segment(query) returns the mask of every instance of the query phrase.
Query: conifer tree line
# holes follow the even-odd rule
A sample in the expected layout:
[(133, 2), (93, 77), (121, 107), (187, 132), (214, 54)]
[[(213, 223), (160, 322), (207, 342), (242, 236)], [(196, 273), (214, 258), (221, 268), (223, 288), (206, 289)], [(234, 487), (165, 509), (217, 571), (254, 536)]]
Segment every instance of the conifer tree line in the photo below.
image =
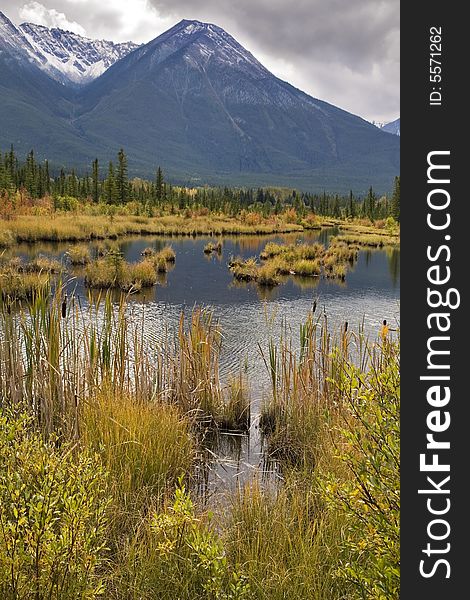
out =
[(310, 193), (278, 188), (265, 189), (217, 187), (207, 187), (195, 189), (172, 185), (165, 181), (163, 169), (158, 165), (153, 180), (129, 179), (127, 157), (123, 149), (119, 150), (116, 159), (103, 166), (97, 158), (92, 161), (89, 172), (79, 176), (74, 169), (67, 171), (62, 168), (58, 173), (52, 173), (47, 160), (39, 162), (32, 149), (22, 161), (18, 158), (13, 147), (0, 154), (0, 202), (10, 193), (24, 190), (33, 200), (48, 196), (55, 198), (71, 197), (78, 200), (113, 205), (122, 205), (134, 200), (149, 208), (160, 206), (172, 210), (199, 207), (205, 207), (211, 211), (221, 211), (230, 215), (236, 215), (243, 209), (261, 213), (265, 216), (282, 213), (286, 208), (294, 208), (301, 217), (310, 213), (337, 218), (359, 217), (373, 220), (391, 217), (400, 222), (400, 177), (396, 176), (391, 197), (377, 195), (371, 186), (365, 196), (355, 196), (352, 191), (346, 195), (324, 193)]

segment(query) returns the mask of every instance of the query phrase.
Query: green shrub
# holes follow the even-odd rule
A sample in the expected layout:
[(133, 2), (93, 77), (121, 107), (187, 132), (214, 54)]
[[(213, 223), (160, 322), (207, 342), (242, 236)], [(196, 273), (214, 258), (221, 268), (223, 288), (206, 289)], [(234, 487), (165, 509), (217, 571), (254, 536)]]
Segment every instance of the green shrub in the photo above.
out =
[(58, 447), (56, 439), (45, 441), (40, 434), (32, 430), (26, 417), (12, 418), (0, 413), (0, 590), (4, 599), (46, 599), (57, 600), (94, 599), (102, 593), (103, 585), (98, 572), (103, 559), (108, 500), (106, 489), (106, 475), (95, 456), (70, 446)]
[(121, 566), (120, 576), (114, 579), (117, 589), (117, 596), (125, 598), (183, 600), (247, 600), (252, 597), (249, 585), (244, 575), (236, 568), (231, 568), (222, 541), (211, 529), (207, 519), (200, 518), (196, 513), (194, 505), (180, 477), (171, 505), (151, 516), (146, 528), (141, 528), (140, 538), (131, 540), (127, 555), (127, 564)]
[(335, 380), (345, 404), (345, 413), (338, 431), (338, 458), (349, 473), (349, 477), (335, 477), (331, 474), (326, 478), (325, 497), (330, 508), (346, 518), (348, 526), (343, 544), (344, 557), (338, 569), (339, 577), (355, 585), (357, 592), (356, 598), (372, 600), (393, 600), (399, 598), (399, 508), (400, 504), (399, 391), (399, 346), (386, 341), (380, 349), (380, 356), (373, 358), (371, 367), (368, 373), (361, 372), (357, 367), (350, 364), (345, 365), (343, 374)]
[(80, 208), (80, 203), (78, 199), (74, 197), (66, 195), (67, 196), (57, 196), (54, 200), (54, 204), (55, 210), (65, 211), (67, 212), (76, 211)]

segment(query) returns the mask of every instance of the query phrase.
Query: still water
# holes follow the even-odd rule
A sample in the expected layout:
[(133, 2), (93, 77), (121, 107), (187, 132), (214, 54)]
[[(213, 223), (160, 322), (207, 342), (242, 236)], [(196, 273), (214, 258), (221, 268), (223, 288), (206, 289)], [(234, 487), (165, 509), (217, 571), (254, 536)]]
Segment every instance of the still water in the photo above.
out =
[[(189, 312), (195, 305), (211, 308), (220, 324), (223, 334), (221, 361), (221, 379), (243, 366), (248, 376), (255, 418), (250, 435), (227, 439), (218, 448), (218, 458), (214, 460), (215, 467), (209, 480), (209, 489), (220, 477), (225, 486), (258, 468), (263, 455), (256, 427), (256, 419), (263, 396), (269, 394), (269, 380), (259, 347), (266, 349), (269, 338), (278, 339), (284, 327), (291, 329), (293, 338), (298, 339), (299, 328), (316, 300), (318, 309), (327, 313), (332, 330), (348, 321), (350, 330), (363, 326), (366, 333), (375, 339), (384, 318), (394, 326), (399, 320), (399, 248), (360, 251), (357, 263), (348, 272), (344, 283), (314, 278), (287, 277), (284, 284), (271, 289), (261, 288), (254, 284), (235, 283), (226, 263), (232, 255), (246, 258), (260, 254), (268, 241), (294, 243), (298, 241), (327, 243), (334, 230), (324, 230), (301, 234), (224, 237), (222, 254), (204, 255), (203, 248), (211, 238), (163, 237), (128, 238), (115, 243), (127, 261), (139, 261), (143, 250), (149, 246), (158, 250), (170, 243), (176, 253), (176, 263), (167, 274), (161, 277), (157, 285), (134, 298), (136, 302), (145, 301), (145, 330), (148, 340), (159, 339), (165, 330), (175, 332), (181, 311)], [(17, 252), (26, 259), (42, 254), (63, 259), (68, 246), (48, 244), (20, 247)], [(69, 284), (83, 299), (88, 295), (83, 285), (83, 272), (78, 269), (70, 272), (76, 278)]]

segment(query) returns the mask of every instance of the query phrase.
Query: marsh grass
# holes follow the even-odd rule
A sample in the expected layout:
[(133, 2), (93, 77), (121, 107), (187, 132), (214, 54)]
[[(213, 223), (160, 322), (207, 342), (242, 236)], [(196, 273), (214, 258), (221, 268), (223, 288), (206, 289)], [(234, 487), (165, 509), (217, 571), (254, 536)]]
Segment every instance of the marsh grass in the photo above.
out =
[(273, 257), (282, 256), (288, 262), (301, 259), (312, 260), (319, 258), (324, 254), (324, 247), (321, 243), (307, 244), (292, 244), (286, 245), (269, 242), (259, 256), (263, 261)]
[(172, 246), (167, 245), (161, 250), (158, 253), (159, 256), (169, 263), (174, 263), (176, 260), (176, 254)]
[(57, 275), (63, 271), (63, 267), (60, 262), (44, 256), (39, 255), (29, 262), (25, 262), (18, 257), (13, 258), (4, 262), (0, 266), (0, 295), (4, 300), (13, 301), (25, 301), (33, 299), (34, 296), (44, 290), (48, 285), (53, 275)]
[(216, 242), (210, 242), (206, 244), (203, 250), (204, 254), (210, 254), (214, 252), (221, 255), (223, 246), (221, 241), (220, 240)]
[(90, 263), (92, 258), (91, 253), (89, 247), (82, 245), (74, 245), (69, 248), (67, 252), (68, 258), (73, 266), (84, 266)]
[[(3, 336), (0, 352), (0, 392), (3, 404), (27, 406), (37, 425), (48, 434), (55, 431), (67, 437), (79, 437), (80, 414), (83, 407), (103, 389), (117, 398), (132, 398), (137, 405), (147, 400), (175, 406), (197, 427), (217, 426), (221, 423), (236, 430), (249, 413), (246, 386), (240, 382), (238, 394), (234, 383), (225, 388), (220, 380), (219, 361), (222, 339), (220, 328), (210, 312), (197, 308), (188, 316), (181, 315), (177, 335), (171, 341), (167, 336), (158, 344), (148, 343), (143, 328), (145, 307), (132, 309), (143, 314), (137, 315), (129, 309), (124, 294), (117, 305), (113, 304), (111, 294), (98, 294), (85, 309), (74, 296), (69, 300), (59, 284), (53, 295), (47, 285), (34, 296), (33, 301), (13, 312), (8, 301), (0, 304), (0, 326)], [(230, 423), (232, 414), (236, 422)]]
[(392, 340), (367, 340), (361, 330), (352, 334), (345, 325), (335, 336), (330, 331), (325, 317), (314, 320), (311, 314), (300, 330), (299, 344), (293, 344), (287, 333), (277, 346), (271, 341), (263, 354), (271, 381), (271, 396), (263, 408), (261, 423), (267, 434), (269, 452), (278, 458), (285, 481), (279, 489), (269, 489), (256, 484), (245, 486), (234, 500), (227, 533), (233, 560), (243, 564), (255, 597), (261, 600), (305, 597), (326, 600), (399, 598), (399, 342)]
[(229, 262), (229, 267), (235, 279), (239, 281), (250, 281), (255, 280), (257, 274), (258, 266), (256, 258), (252, 257), (245, 260), (240, 257), (234, 257)]
[(281, 281), (279, 277), (278, 270), (275, 265), (265, 264), (258, 267), (257, 270), (255, 280), (259, 286), (272, 287), (279, 285)]
[[(154, 251), (151, 253), (146, 255), (148, 260), (154, 267), (157, 273), (167, 273), (171, 265), (175, 264), (176, 258), (176, 254), (171, 246), (166, 246), (159, 251)], [(148, 249), (143, 252), (146, 252), (150, 249)]]
[(0, 247), (8, 247), (15, 243), (27, 242), (32, 243), (41, 241), (64, 242), (73, 242), (116, 239), (128, 235), (209, 235), (220, 236), (234, 234), (252, 234), (286, 233), (304, 230), (302, 226), (276, 218), (266, 219), (258, 219), (253, 223), (241, 218), (217, 214), (205, 215), (195, 215), (190, 219), (185, 218), (184, 214), (166, 215), (159, 217), (147, 217), (122, 214), (113, 215), (97, 214), (89, 214), (85, 212), (74, 214), (57, 212), (49, 215), (17, 215), (13, 221), (0, 220)]
[(190, 470), (194, 451), (194, 447), (190, 429), (190, 422), (176, 406), (162, 404), (150, 399), (136, 398), (128, 395), (118, 396), (111, 390), (105, 388), (98, 391), (95, 396), (87, 399), (82, 411), (81, 420), (82, 435), (85, 444), (99, 453), (105, 467), (115, 482), (121, 499), (153, 496), (159, 498), (168, 486), (174, 486), (179, 475)]
[(319, 276), (321, 272), (321, 264), (319, 259), (310, 260), (306, 259), (301, 259), (292, 263), (292, 271), (297, 275), (307, 277)]
[(15, 237), (13, 233), (13, 232), (8, 229), (0, 229), (0, 249), (8, 248), (14, 245), (15, 243)]
[[(266, 487), (255, 481), (240, 489), (213, 519), (193, 502), (180, 475), (191, 471), (199, 442), (207, 432), (219, 429), (247, 430), (250, 423), (249, 393), (243, 372), (233, 374), (225, 386), (220, 382), (219, 359), (223, 339), (221, 328), (210, 311), (199, 309), (181, 315), (176, 335), (151, 345), (144, 335), (145, 306), (131, 311), (124, 296), (114, 305), (108, 292), (85, 307), (58, 286), (53, 295), (49, 289), (36, 294), (33, 301), (14, 310), (7, 302), (0, 303), (0, 412), (26, 412), (36, 435), (7, 454), (16, 474), (26, 472), (28, 484), (50, 480), (31, 476), (37, 457), (53, 467), (60, 498), (83, 498), (82, 508), (91, 507), (101, 520), (99, 530), (86, 524), (85, 553), (67, 554), (71, 572), (82, 575), (93, 552), (100, 553), (99, 574), (88, 568), (90, 584), (100, 584), (88, 597), (150, 600), (154, 598), (260, 600), (310, 598), (317, 600), (396, 599), (398, 575), (399, 446), (398, 345), (391, 339), (368, 342), (361, 330), (355, 334), (344, 325), (340, 332), (331, 332), (326, 315), (309, 314), (296, 340), (285, 326), (279, 342), (269, 341), (260, 348), (270, 379), (269, 395), (262, 409), (261, 426), (265, 432), (269, 455), (280, 461), (281, 485)], [(67, 514), (81, 519), (81, 511), (59, 508), (54, 523), (66, 523)], [(12, 510), (14, 496), (9, 491), (0, 504), (0, 511)], [(17, 480), (6, 472), (1, 485), (16, 485)], [(72, 586), (61, 600), (77, 598)], [(78, 452), (64, 455), (72, 441)], [(31, 534), (32, 527), (21, 532), (25, 542)], [(35, 580), (23, 569), (24, 581)], [(107, 548), (107, 562), (101, 561), (103, 549)], [(53, 444), (43, 446), (41, 440), (53, 440)], [(22, 461), (22, 472), (14, 462)]]
[(278, 491), (264, 489), (258, 484), (246, 486), (233, 498), (227, 526), (226, 541), (229, 557), (233, 563), (242, 565), (250, 585), (252, 597), (258, 600), (296, 600), (302, 598), (317, 600), (339, 600), (349, 597), (350, 586), (337, 582), (335, 574), (340, 556), (339, 541), (346, 523), (339, 517), (324, 511), (311, 480), (290, 477)]
[(264, 432), (268, 434), (268, 450), (271, 455), (297, 466), (315, 465), (320, 424), (328, 420), (330, 412), (337, 404), (339, 396), (329, 381), (335, 378), (343, 363), (349, 359), (349, 349), (354, 339), (358, 346), (361, 360), (362, 347), (365, 342), (359, 333), (357, 338), (350, 332), (345, 332), (338, 336), (333, 336), (329, 331), (326, 317), (314, 318), (314, 313), (310, 313), (306, 321), (300, 326), (299, 346), (295, 345), (291, 336), (286, 331), (282, 336), (278, 345), (271, 340), (266, 348), (259, 348), (271, 381), (271, 392), (261, 411), (260, 426)]
[(63, 271), (63, 265), (58, 261), (45, 256), (39, 255), (30, 261), (24, 263), (22, 262), (18, 263), (18, 272), (23, 273), (42, 273), (57, 274)]
[(298, 277), (323, 277), (345, 281), (348, 267), (354, 265), (358, 257), (358, 246), (333, 238), (327, 249), (320, 243), (308, 244), (279, 244), (272, 242), (267, 243), (260, 255), (261, 265), (255, 257), (244, 260), (239, 257), (229, 260), (229, 268), (237, 281), (255, 281), (259, 286), (272, 287), (281, 283), (283, 275)]
[[(91, 262), (86, 266), (84, 282), (87, 287), (98, 289), (104, 289), (117, 288), (125, 292), (137, 292), (144, 288), (151, 287), (157, 283), (157, 272), (163, 272), (160, 263), (152, 258), (146, 258), (137, 263), (128, 263), (119, 255), (109, 253), (106, 257), (97, 259)], [(162, 265), (166, 265), (165, 260)]]
[(372, 233), (363, 233), (359, 232), (354, 232), (338, 235), (335, 239), (339, 242), (343, 242), (350, 245), (352, 244), (364, 247), (379, 248), (386, 246), (395, 246), (400, 244), (400, 239), (398, 235), (390, 235), (386, 233), (377, 234), (376, 232)]
[(221, 430), (232, 431), (247, 431), (251, 423), (251, 405), (249, 389), (246, 379), (241, 372), (236, 376), (230, 375), (226, 386), (223, 406), (221, 414), (218, 420), (218, 425)]
[(273, 287), (280, 284), (279, 271), (276, 265), (268, 264), (263, 264), (259, 265), (254, 257), (244, 260), (239, 257), (230, 259), (229, 267), (234, 277), (237, 281), (245, 282), (254, 281), (259, 285), (263, 287)]
[(16, 301), (25, 301), (32, 300), (36, 295), (40, 295), (46, 291), (49, 287), (50, 281), (50, 275), (46, 273), (21, 273), (17, 271), (6, 269), (0, 269), (0, 295), (4, 301), (8, 303)]
[(250, 420), (250, 402), (246, 383), (241, 372), (238, 377), (232, 376), (225, 387), (221, 384), (219, 363), (222, 340), (222, 334), (219, 323), (215, 320), (211, 311), (196, 308), (187, 319), (183, 313), (180, 318), (175, 358), (170, 366), (172, 383), (170, 387), (169, 400), (175, 403), (201, 427), (213, 426), (236, 430), (240, 428), (248, 429)]
[(223, 539), (211, 523), (211, 514), (202, 512), (198, 509), (182, 479), (179, 479), (173, 498), (168, 500), (165, 505), (154, 510), (150, 517), (144, 520), (136, 535), (124, 546), (120, 561), (112, 574), (110, 590), (115, 598), (150, 600), (157, 598), (172, 600), (176, 598), (187, 599), (212, 600), (216, 599), (247, 600), (253, 598), (250, 585), (242, 569), (229, 560)]
[(108, 537), (110, 548), (115, 558), (122, 550), (123, 542), (129, 535), (133, 536), (155, 506), (161, 506), (165, 498), (170, 494), (181, 474), (191, 472), (197, 445), (191, 430), (191, 423), (177, 407), (142, 398), (137, 399), (129, 395), (120, 396), (105, 387), (87, 400), (81, 412), (80, 419), (81, 443), (96, 453), (108, 474), (112, 503), (110, 513)]

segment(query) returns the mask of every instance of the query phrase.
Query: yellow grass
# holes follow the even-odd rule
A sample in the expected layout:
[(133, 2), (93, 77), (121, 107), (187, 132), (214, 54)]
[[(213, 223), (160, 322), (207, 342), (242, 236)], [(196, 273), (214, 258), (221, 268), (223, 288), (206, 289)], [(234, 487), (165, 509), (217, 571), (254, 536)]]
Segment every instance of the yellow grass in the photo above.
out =
[(104, 258), (100, 258), (88, 264), (85, 271), (85, 283), (89, 288), (102, 289), (116, 288), (126, 291), (137, 291), (145, 287), (150, 287), (156, 284), (157, 278), (156, 264), (150, 259), (144, 259), (138, 263), (132, 264), (126, 262), (120, 259), (114, 260), (108, 256)]
[(176, 406), (166, 405), (157, 402), (139, 400), (129, 395), (117, 395), (111, 391), (104, 389), (94, 397), (88, 399), (83, 409), (81, 423), (83, 439), (86, 446), (95, 450), (100, 454), (103, 464), (115, 482), (121, 499), (133, 495), (141, 498), (160, 495), (166, 487), (174, 484), (181, 473), (189, 471), (194, 457), (195, 446), (191, 437), (189, 420), (185, 418)]
[(14, 220), (0, 220), (0, 245), (10, 245), (15, 242), (62, 241), (87, 241), (95, 239), (113, 239), (127, 235), (197, 235), (260, 234), (302, 231), (302, 226), (290, 223), (286, 223), (279, 219), (265, 220), (255, 224), (244, 222), (240, 219), (220, 215), (196, 216), (189, 220), (182, 215), (167, 215), (160, 217), (113, 216), (73, 214), (54, 214), (45, 216), (20, 215)]

